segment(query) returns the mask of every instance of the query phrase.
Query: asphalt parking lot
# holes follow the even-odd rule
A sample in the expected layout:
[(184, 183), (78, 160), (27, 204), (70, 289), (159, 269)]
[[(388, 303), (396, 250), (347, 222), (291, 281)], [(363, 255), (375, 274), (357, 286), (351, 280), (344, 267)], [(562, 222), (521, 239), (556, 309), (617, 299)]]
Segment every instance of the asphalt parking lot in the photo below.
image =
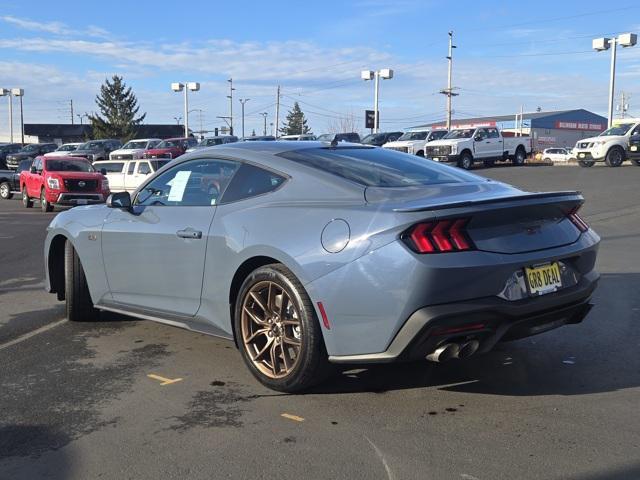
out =
[(288, 396), (264, 389), (251, 376), (232, 343), (162, 325), (106, 314), (101, 322), (75, 325), (64, 320), (63, 305), (43, 291), (42, 247), (46, 226), (55, 214), (23, 209), (19, 200), (0, 201), (0, 479), (283, 478), (416, 479), (553, 479), (598, 480), (640, 478), (640, 331), (640, 167), (626, 165), (619, 168), (535, 167), (480, 169), (475, 172), (531, 190), (582, 190), (587, 202), (582, 215), (602, 237), (598, 266), (602, 276), (591, 313), (584, 322), (507, 344), (486, 355), (440, 365), (424, 363), (384, 366), (343, 371), (312, 393)]

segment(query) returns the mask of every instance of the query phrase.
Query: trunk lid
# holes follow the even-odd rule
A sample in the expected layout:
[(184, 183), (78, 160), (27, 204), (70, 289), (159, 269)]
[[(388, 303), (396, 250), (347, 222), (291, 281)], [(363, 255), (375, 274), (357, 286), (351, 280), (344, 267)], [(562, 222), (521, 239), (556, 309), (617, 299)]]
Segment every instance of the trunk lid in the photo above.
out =
[(478, 182), (434, 185), (414, 188), (366, 188), (365, 197), (369, 203), (382, 202), (385, 197), (395, 212), (409, 214), (426, 222), (439, 219), (454, 218), (471, 218), (465, 229), (478, 250), (496, 253), (514, 254), (553, 248), (574, 243), (581, 233), (568, 217), (568, 213), (581, 205), (584, 200), (578, 192), (549, 192), (535, 193), (525, 192), (500, 182)]

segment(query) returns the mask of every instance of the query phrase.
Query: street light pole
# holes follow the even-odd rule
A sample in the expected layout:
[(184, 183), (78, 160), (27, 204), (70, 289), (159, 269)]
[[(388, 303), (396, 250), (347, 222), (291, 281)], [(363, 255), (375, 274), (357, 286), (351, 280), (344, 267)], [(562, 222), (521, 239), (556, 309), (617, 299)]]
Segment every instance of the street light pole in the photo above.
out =
[(229, 117), (230, 135), (233, 135), (233, 92), (236, 88), (233, 88), (233, 79), (229, 77), (228, 81), (230, 85), (230, 93), (227, 97), (230, 101), (230, 113)]
[(610, 80), (608, 106), (608, 128), (611, 128), (613, 121), (613, 112), (615, 89), (615, 73), (617, 49), (618, 44), (624, 48), (633, 46), (637, 44), (637, 35), (632, 33), (620, 34), (617, 38), (599, 38), (592, 41), (593, 50), (600, 51), (611, 49)]
[(199, 91), (200, 87), (200, 82), (187, 82), (183, 83), (177, 82), (171, 84), (171, 89), (176, 92), (184, 91), (184, 128), (185, 132), (183, 136), (188, 137), (189, 135), (188, 120), (188, 91)]
[(13, 94), (9, 93), (9, 108), (10, 128), (10, 140), (12, 144), (14, 140), (13, 130), (12, 103), (12, 95)]
[(19, 97), (20, 101), (20, 115), (21, 135), (21, 143), (24, 144), (24, 133), (23, 110), (23, 102), (24, 90), (20, 88), (15, 88), (11, 89), (11, 95)]
[(245, 135), (245, 103), (249, 101), (251, 99), (239, 99), (240, 104), (241, 102), (242, 108), (242, 137), (246, 136)]
[(389, 79), (393, 78), (394, 73), (392, 69), (380, 69), (382, 70), (373, 71), (371, 70), (361, 71), (361, 78), (366, 81), (370, 80), (374, 80), (374, 123), (373, 132), (378, 134), (379, 130), (379, 79)]
[(262, 116), (263, 116), (264, 123), (263, 132), (263, 136), (266, 136), (267, 134), (267, 118), (268, 114), (267, 112), (263, 112), (259, 114)]

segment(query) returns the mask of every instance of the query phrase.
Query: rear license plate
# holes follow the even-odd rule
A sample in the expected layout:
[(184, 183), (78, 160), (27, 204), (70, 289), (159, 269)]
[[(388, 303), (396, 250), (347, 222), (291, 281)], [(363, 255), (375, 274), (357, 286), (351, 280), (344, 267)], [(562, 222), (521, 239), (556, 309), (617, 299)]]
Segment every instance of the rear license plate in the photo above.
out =
[(86, 199), (78, 199), (77, 202), (78, 205), (86, 205), (88, 202), (88, 200)]
[(560, 271), (558, 263), (554, 262), (553, 263), (531, 267), (525, 267), (525, 273), (528, 287), (531, 295), (542, 295), (556, 291), (563, 286), (562, 285)]

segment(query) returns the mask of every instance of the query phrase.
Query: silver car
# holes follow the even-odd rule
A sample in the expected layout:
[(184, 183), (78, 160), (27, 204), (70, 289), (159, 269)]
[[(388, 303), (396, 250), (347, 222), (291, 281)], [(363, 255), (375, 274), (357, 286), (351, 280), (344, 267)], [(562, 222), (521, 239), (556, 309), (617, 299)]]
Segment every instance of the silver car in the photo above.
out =
[(170, 163), (146, 180), (131, 197), (128, 192), (112, 193), (106, 205), (79, 207), (60, 213), (50, 224), (44, 248), (48, 290), (64, 301), (69, 320), (94, 320), (103, 309), (223, 337), (235, 342), (254, 377), (272, 389), (290, 392), (304, 390), (326, 378), (330, 365), (387, 362), (425, 358), (438, 362), (487, 352), (499, 341), (524, 337), (583, 320), (599, 277), (594, 268), (600, 237), (576, 214), (584, 199), (576, 192), (531, 193), (457, 169), (391, 150), (345, 143), (299, 142), (242, 142), (195, 151)]

